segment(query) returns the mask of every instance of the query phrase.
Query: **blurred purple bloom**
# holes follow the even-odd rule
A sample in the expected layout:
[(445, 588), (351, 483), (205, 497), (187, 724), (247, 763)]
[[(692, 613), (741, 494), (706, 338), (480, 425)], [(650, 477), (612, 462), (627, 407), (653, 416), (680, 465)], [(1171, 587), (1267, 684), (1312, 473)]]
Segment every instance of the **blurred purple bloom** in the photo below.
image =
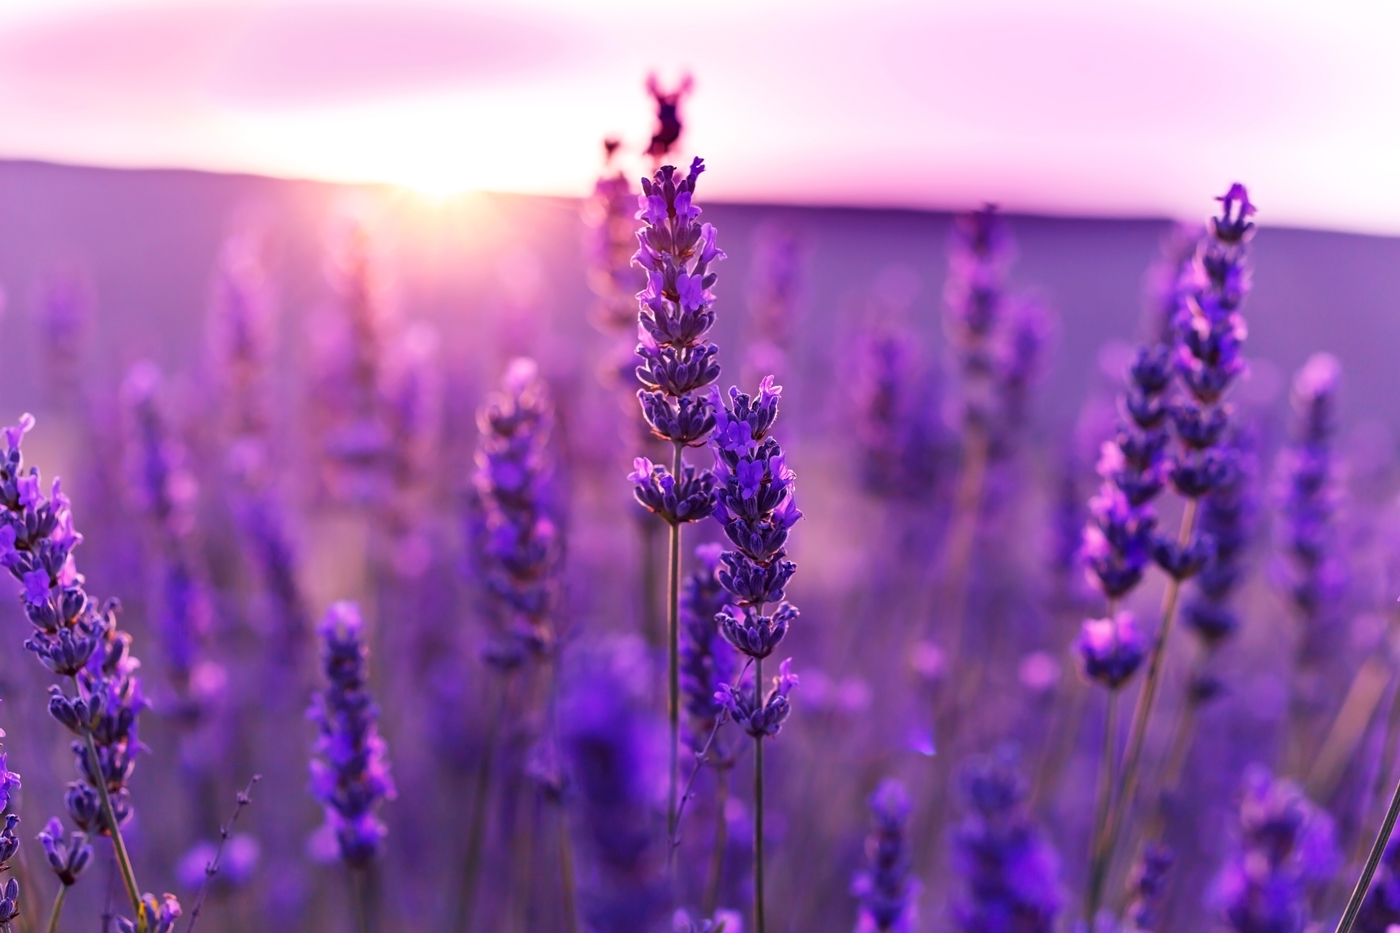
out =
[(1152, 842), (1147, 844), (1140, 861), (1135, 867), (1130, 882), (1132, 897), (1125, 914), (1125, 929), (1134, 933), (1150, 933), (1157, 928), (1160, 920), (1160, 912), (1167, 886), (1167, 876), (1175, 862), (1175, 857), (1171, 850), (1163, 844)]
[(722, 708), (716, 698), (721, 686), (732, 681), (737, 667), (735, 649), (721, 636), (716, 617), (725, 607), (729, 597), (721, 583), (719, 573), (721, 546), (716, 544), (698, 546), (695, 553), (703, 566), (688, 578), (680, 596), (680, 678), (682, 695), (690, 718), (691, 746), (698, 751), (709, 737)]
[(1147, 640), (1138, 627), (1134, 615), (1124, 609), (1111, 618), (1086, 619), (1074, 647), (1080, 659), (1082, 673), (1089, 680), (1100, 684), (1111, 690), (1116, 690), (1129, 680), (1140, 666), (1147, 653)]
[(397, 796), (387, 759), (387, 745), (377, 733), (378, 709), (369, 692), (367, 678), (368, 653), (358, 608), (352, 602), (338, 602), (329, 608), (318, 630), (323, 640), (323, 667), (329, 684), (315, 699), (307, 715), (317, 725), (316, 758), (311, 759), (311, 792), (322, 803), (328, 826), (334, 831), (343, 859), (352, 866), (362, 866), (374, 859), (387, 830), (376, 814), (381, 802)]
[(1252, 437), (1238, 428), (1224, 442), (1231, 452), (1229, 473), (1201, 500), (1198, 528), (1214, 543), (1213, 555), (1195, 578), (1197, 592), (1184, 606), (1183, 619), (1207, 645), (1216, 645), (1235, 631), (1240, 621), (1229, 603), (1243, 576), (1242, 562), (1252, 536), (1258, 502), (1257, 479), (1258, 465)]
[(960, 785), (969, 809), (952, 833), (953, 866), (962, 886), (952, 905), (953, 920), (964, 933), (1051, 933), (1064, 900), (1058, 882), (1059, 858), (1024, 806), (1025, 787), (1011, 754), (1003, 749), (991, 755), (970, 760), (961, 768)]
[(866, 838), (865, 853), (868, 866), (857, 873), (852, 888), (861, 905), (854, 933), (913, 933), (917, 923), (917, 901), (920, 885), (911, 875), (912, 850), (906, 833), (911, 806), (909, 798), (902, 784), (892, 779), (884, 779), (871, 797), (872, 831)]
[(1210, 899), (1231, 929), (1243, 933), (1301, 933), (1309, 919), (1309, 899), (1314, 889), (1331, 879), (1341, 865), (1331, 818), (1309, 800), (1292, 781), (1274, 778), (1265, 767), (1253, 765), (1244, 776), (1239, 813), (1239, 836), (1235, 851), (1215, 879)]
[(552, 618), (557, 583), (556, 570), (562, 545), (552, 499), (551, 470), (547, 447), (553, 422), (553, 405), (534, 360), (518, 357), (508, 365), (500, 390), (489, 396), (477, 414), (479, 435), (474, 484), (477, 505), (473, 533), (477, 563), (490, 597), (490, 613), (495, 629), (487, 658), (506, 668), (521, 662), (530, 651), (547, 650), (556, 638)]

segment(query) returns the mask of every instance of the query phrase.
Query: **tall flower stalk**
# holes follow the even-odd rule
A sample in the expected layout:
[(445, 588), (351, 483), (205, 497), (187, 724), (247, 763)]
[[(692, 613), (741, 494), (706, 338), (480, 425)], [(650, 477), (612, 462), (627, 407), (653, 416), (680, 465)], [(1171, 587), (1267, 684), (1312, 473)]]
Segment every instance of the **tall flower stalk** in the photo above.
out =
[(317, 725), (316, 754), (310, 762), (312, 792), (323, 808), (328, 829), (334, 836), (343, 860), (349, 866), (358, 893), (357, 914), (361, 933), (370, 933), (377, 928), (377, 902), (371, 867), (388, 829), (377, 814), (382, 801), (396, 797), (395, 785), (389, 771), (386, 742), (378, 735), (378, 709), (368, 687), (368, 653), (358, 607), (352, 602), (333, 603), (320, 624), (324, 673), (329, 684), (316, 696), (307, 716)]
[(55, 479), (48, 496), (42, 494), (37, 467), (24, 471), (20, 442), (35, 420), (26, 413), (17, 425), (4, 429), (5, 453), (0, 465), (0, 563), (23, 585), (22, 604), (33, 629), (24, 646), (61, 682), (50, 687), (49, 714), (77, 737), (72, 746), (79, 778), (68, 785), (65, 801), (71, 821), (86, 834), (109, 836), (135, 918), (136, 933), (166, 930), (179, 914), (179, 903), (168, 893), (159, 901), (139, 888), (121, 829), (134, 814), (128, 783), (142, 746), (137, 736), (139, 714), (148, 706), (135, 671), (140, 663), (131, 653), (132, 636), (116, 628), (117, 601), (109, 600), (99, 608), (88, 595), (72, 554), (82, 538), (74, 529), (70, 503)]
[(473, 487), (475, 503), (471, 530), (478, 572), (486, 590), (486, 614), (492, 625), (484, 655), (489, 665), (501, 675), (496, 686), (499, 711), (492, 716), (478, 770), (460, 892), (456, 910), (455, 929), (465, 930), (471, 922), (481, 865), (480, 859), (486, 826), (487, 804), (499, 737), (498, 719), (505, 714), (506, 680), (521, 672), (528, 685), (529, 665), (536, 664), (548, 682), (542, 686), (551, 696), (544, 702), (552, 716), (558, 633), (554, 617), (563, 540), (552, 498), (551, 465), (547, 447), (554, 419), (553, 402), (533, 360), (519, 357), (508, 364), (500, 390), (489, 395), (477, 414), (479, 438)]
[(785, 589), (797, 566), (785, 556), (789, 531), (803, 515), (796, 505), (795, 478), (771, 430), (776, 420), (781, 389), (769, 375), (761, 382), (756, 398), (731, 388), (727, 405), (715, 398), (716, 422), (711, 442), (719, 488), (715, 515), (734, 549), (723, 552), (719, 581), (732, 599), (715, 618), (726, 641), (753, 660), (752, 689), (722, 683), (716, 696), (736, 723), (754, 739), (754, 912), (756, 933), (765, 933), (763, 738), (775, 736), (791, 710), (788, 695), (798, 682), (787, 659), (781, 662), (771, 690), (765, 691), (762, 662), (779, 646), (799, 611), (785, 599)]
[(667, 838), (672, 841), (676, 834), (679, 776), (680, 710), (679, 661), (679, 604), (682, 525), (708, 517), (714, 506), (714, 475), (684, 463), (683, 450), (705, 444), (715, 425), (715, 405), (703, 391), (718, 378), (717, 347), (706, 339), (714, 321), (712, 289), (718, 275), (709, 267), (726, 256), (717, 246), (714, 226), (697, 222), (701, 210), (692, 203), (697, 180), (704, 169), (703, 159), (696, 158), (683, 178), (673, 166), (662, 166), (652, 179), (643, 179), (638, 217), (644, 225), (637, 235), (640, 247), (633, 259), (647, 272), (647, 285), (639, 294), (639, 355), (643, 361), (635, 370), (643, 388), (637, 392), (643, 414), (654, 435), (672, 444), (671, 468), (638, 457), (630, 476), (637, 500), (669, 525), (668, 604), (668, 709), (670, 728), (670, 755)]
[(917, 923), (917, 900), (920, 888), (919, 881), (911, 876), (912, 853), (907, 835), (910, 799), (902, 784), (892, 779), (885, 779), (871, 796), (872, 831), (867, 837), (865, 847), (867, 866), (856, 875), (852, 889), (861, 904), (854, 933), (913, 933)]
[(1207, 235), (1199, 242), (1182, 308), (1178, 309), (1172, 354), (1178, 397), (1168, 408), (1176, 442), (1167, 475), (1175, 491), (1186, 501), (1177, 538), (1158, 536), (1152, 538), (1152, 556), (1169, 576), (1163, 603), (1162, 622), (1148, 654), (1146, 675), (1132, 718), (1123, 764), (1105, 827), (1094, 847), (1087, 918), (1091, 923), (1119, 834), (1133, 806), (1140, 776), (1142, 755), (1155, 704), (1169, 638), (1175, 621), (1182, 583), (1199, 571), (1209, 558), (1213, 544), (1196, 530), (1198, 502), (1221, 482), (1229, 471), (1230, 453), (1222, 444), (1233, 412), (1223, 398), (1246, 365), (1241, 352), (1247, 330), (1239, 308), (1249, 289), (1248, 245), (1255, 228), (1249, 218), (1256, 212), (1243, 185), (1235, 184), (1221, 198), (1221, 216), (1211, 218)]

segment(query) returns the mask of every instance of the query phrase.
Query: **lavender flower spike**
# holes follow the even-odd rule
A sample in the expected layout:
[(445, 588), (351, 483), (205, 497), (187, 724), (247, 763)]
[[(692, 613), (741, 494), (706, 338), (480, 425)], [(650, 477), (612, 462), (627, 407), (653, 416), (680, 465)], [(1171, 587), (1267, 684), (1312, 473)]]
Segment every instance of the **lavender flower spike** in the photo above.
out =
[(138, 737), (138, 718), (147, 705), (135, 672), (140, 663), (131, 653), (131, 635), (116, 629), (117, 602), (111, 599), (99, 609), (87, 595), (72, 552), (83, 538), (74, 530), (70, 503), (55, 479), (48, 497), (42, 495), (37, 468), (24, 472), (20, 442), (35, 421), (26, 413), (17, 425), (3, 429), (5, 449), (0, 465), (0, 562), (23, 586), (22, 605), (34, 629), (25, 645), (51, 672), (68, 680), (72, 693), (59, 685), (50, 686), (49, 713), (79, 739), (72, 744), (79, 779), (68, 785), (65, 802), (71, 819), (82, 831), (110, 836), (125, 888), (143, 931), (150, 931), (136, 880), (120, 829), (133, 815), (128, 784), (142, 746)]
[(1132, 613), (1121, 610), (1111, 618), (1085, 620), (1075, 647), (1081, 661), (1084, 678), (1116, 691), (1128, 681), (1140, 666), (1146, 655), (1147, 645)]
[(865, 851), (869, 866), (858, 873), (854, 879), (853, 892), (861, 902), (855, 933), (913, 933), (917, 923), (916, 903), (920, 887), (918, 881), (910, 877), (912, 855), (907, 834), (910, 800), (902, 784), (892, 779), (883, 780), (870, 799), (873, 827), (866, 840)]
[(1330, 817), (1305, 797), (1300, 789), (1290, 781), (1273, 778), (1267, 769), (1257, 765), (1246, 772), (1239, 811), (1239, 838), (1237, 848), (1214, 882), (1211, 899), (1230, 928), (1241, 933), (1297, 933), (1307, 927), (1310, 893), (1334, 875), (1341, 864)]
[[(11, 871), (10, 860), (18, 853), (19, 841), (15, 828), (20, 820), (16, 814), (10, 813), (5, 816), (5, 824), (0, 830), (0, 872)], [(9, 933), (11, 923), (19, 914), (18, 902), (19, 890), (18, 881), (12, 876), (0, 890), (0, 930)], [(5, 753), (0, 753), (0, 810), (6, 809), (9, 805), (11, 794), (20, 787), (20, 776), (8, 770)], [(4, 731), (0, 729), (0, 737), (4, 736)]]
[(338, 841), (342, 857), (351, 867), (362, 868), (374, 859), (387, 830), (376, 814), (381, 802), (397, 795), (389, 770), (386, 745), (377, 730), (378, 708), (369, 692), (367, 681), (368, 652), (358, 608), (351, 602), (337, 602), (329, 608), (318, 630), (324, 642), (323, 665), (329, 684), (312, 705), (307, 716), (317, 724), (319, 736), (314, 750), (321, 756), (311, 760), (311, 792), (323, 805), (327, 823)]
[(63, 825), (57, 817), (53, 817), (37, 837), (45, 851), (47, 863), (63, 886), (72, 886), (91, 860), (92, 848), (87, 842), (88, 836), (82, 832), (75, 832), (66, 840)]
[[(1019, 933), (1051, 933), (1064, 901), (1058, 883), (1059, 859), (1025, 808), (1026, 785), (1017, 773), (1012, 753), (1002, 749), (990, 756), (970, 760), (962, 769), (960, 785), (970, 809), (952, 834), (953, 866), (964, 888), (953, 902), (953, 918), (962, 933), (1000, 933), (1013, 928)], [(1009, 917), (1016, 917), (1015, 927), (1007, 926)]]

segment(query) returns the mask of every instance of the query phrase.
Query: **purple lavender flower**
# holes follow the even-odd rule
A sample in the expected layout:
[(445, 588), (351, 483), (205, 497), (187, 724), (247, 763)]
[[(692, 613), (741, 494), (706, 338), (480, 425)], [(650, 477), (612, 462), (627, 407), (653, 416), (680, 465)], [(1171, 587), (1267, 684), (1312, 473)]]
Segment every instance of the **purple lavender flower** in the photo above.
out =
[(353, 867), (362, 867), (374, 859), (387, 829), (376, 813), (382, 801), (397, 796), (387, 760), (387, 746), (377, 732), (378, 708), (369, 692), (367, 677), (368, 654), (358, 607), (349, 601), (331, 605), (318, 629), (323, 640), (323, 665), (329, 685), (317, 696), (307, 715), (319, 727), (315, 750), (320, 757), (311, 760), (311, 791), (323, 806), (328, 827), (335, 833), (342, 858)]
[[(174, 933), (175, 926), (182, 914), (181, 906), (173, 894), (165, 893), (158, 900), (154, 895), (147, 893), (142, 896), (142, 904), (146, 918), (145, 929), (150, 933)], [(123, 917), (116, 920), (117, 933), (135, 933), (139, 926), (133, 921)]]
[(131, 817), (127, 783), (141, 747), (136, 734), (138, 715), (147, 705), (134, 671), (139, 663), (130, 654), (131, 637), (115, 628), (116, 601), (96, 607), (86, 593), (71, 552), (83, 540), (73, 527), (70, 503), (56, 479), (47, 498), (40, 491), (38, 470), (23, 472), (21, 438), (35, 423), (26, 413), (17, 425), (4, 429), (6, 449), (0, 475), (0, 561), (23, 586), (22, 603), (34, 630), (25, 645), (52, 673), (72, 679), (75, 692), (71, 697), (56, 685), (50, 688), (49, 712), (79, 738), (92, 737), (98, 756), (94, 762), (83, 742), (73, 744), (81, 780), (69, 784), (67, 802), (71, 817), (83, 830), (108, 832), (95, 784), (106, 783), (119, 826)]
[(547, 444), (553, 420), (553, 405), (534, 361), (520, 357), (508, 364), (501, 391), (490, 395), (478, 413), (479, 440), (474, 487), (479, 507), (474, 535), (478, 560), (492, 603), (492, 614), (496, 629), (487, 656), (496, 664), (507, 668), (521, 663), (529, 652), (549, 649), (555, 636), (551, 620), (556, 588), (555, 570), (562, 545), (550, 498)]
[(726, 683), (720, 685), (714, 699), (727, 710), (737, 725), (755, 739), (775, 736), (792, 710), (787, 696), (798, 683), (798, 677), (790, 672), (791, 659), (786, 659), (779, 665), (779, 676), (772, 678), (773, 687), (765, 696), (761, 695), (761, 686), (755, 682), (747, 691), (742, 684), (737, 688)]
[(659, 724), (648, 714), (646, 696), (652, 676), (640, 643), (627, 641), (579, 654), (566, 675), (559, 710), (559, 745), (566, 768), (575, 818), (571, 821), (591, 882), (581, 892), (581, 908), (587, 923), (601, 933), (628, 933), (655, 928), (666, 913), (666, 890), (653, 822), (659, 788), (664, 786), (662, 740)]
[(1257, 459), (1252, 438), (1237, 427), (1222, 443), (1228, 452), (1228, 469), (1210, 493), (1201, 500), (1199, 526), (1201, 533), (1214, 543), (1212, 556), (1195, 578), (1196, 593), (1183, 609), (1184, 622), (1209, 646), (1216, 646), (1238, 628), (1238, 617), (1229, 603), (1244, 575), (1243, 559), (1250, 543), (1257, 506)]
[(1135, 616), (1127, 611), (1120, 611), (1111, 618), (1088, 619), (1083, 622), (1080, 635), (1075, 644), (1075, 649), (1079, 656), (1084, 677), (1111, 690), (1117, 690), (1128, 681), (1140, 666), (1147, 653), (1147, 642), (1137, 625)]
[(47, 270), (35, 285), (32, 304), (33, 313), (43, 339), (44, 369), (57, 393), (71, 404), (81, 391), (83, 360), (86, 341), (90, 330), (94, 302), (93, 289), (90, 279), (79, 266), (62, 262)]
[(1281, 456), (1281, 549), (1284, 555), (1289, 596), (1304, 624), (1300, 657), (1319, 657), (1326, 653), (1337, 633), (1325, 620), (1339, 601), (1345, 586), (1344, 562), (1340, 559), (1336, 514), (1339, 502), (1333, 450), (1336, 398), (1341, 376), (1340, 364), (1332, 355), (1321, 353), (1312, 356), (1294, 378), (1292, 399), (1295, 412), (1294, 439)]
[(1135, 866), (1130, 882), (1131, 899), (1125, 914), (1126, 923), (1124, 929), (1133, 933), (1150, 933), (1159, 925), (1161, 908), (1166, 889), (1166, 878), (1175, 861), (1175, 856), (1169, 848), (1162, 844), (1153, 842), (1148, 844), (1139, 863)]
[(989, 204), (978, 210), (959, 215), (954, 224), (949, 254), (949, 276), (945, 286), (947, 313), (944, 320), (945, 330), (963, 374), (967, 417), (981, 423), (991, 416), (992, 398), (977, 395), (990, 389), (990, 378), (996, 369), (994, 338), (1004, 316), (1006, 276), (1014, 255), (1014, 246), (1005, 225), (995, 206)]
[(750, 334), (745, 351), (742, 373), (744, 383), (755, 382), (765, 373), (782, 374), (786, 369), (786, 351), (790, 342), (803, 275), (804, 249), (798, 237), (790, 231), (772, 224), (763, 224), (753, 234), (753, 259), (747, 288)]
[(728, 596), (720, 581), (719, 570), (722, 547), (716, 543), (695, 548), (702, 567), (688, 578), (681, 595), (680, 684), (690, 722), (690, 744), (698, 753), (713, 731), (723, 707), (716, 697), (722, 687), (732, 681), (736, 671), (736, 655), (730, 644), (720, 637), (716, 618), (727, 604)]
[(913, 933), (917, 923), (917, 900), (920, 884), (910, 876), (912, 855), (907, 835), (907, 826), (911, 805), (903, 785), (892, 779), (885, 779), (877, 788), (869, 801), (874, 824), (864, 847), (869, 866), (856, 874), (852, 891), (861, 903), (855, 933)]
[[(0, 872), (11, 870), (10, 861), (19, 850), (19, 840), (15, 828), (21, 819), (14, 813), (7, 813), (4, 826), (0, 831)], [(12, 876), (0, 891), (0, 927), (8, 933), (10, 923), (18, 914), (19, 884)], [(5, 753), (0, 752), (0, 812), (9, 806), (11, 796), (20, 786), (20, 776), (8, 770)], [(0, 729), (0, 737), (4, 736), (4, 731)]]
[(889, 332), (870, 334), (860, 344), (860, 362), (854, 396), (858, 411), (857, 435), (862, 457), (862, 482), (869, 494), (888, 499), (934, 499), (953, 462), (953, 442), (937, 414), (938, 404), (928, 402), (925, 396), (936, 393), (937, 385), (914, 385), (907, 335)]
[(132, 368), (123, 385), (122, 395), (129, 411), (134, 435), (131, 450), (133, 496), (150, 522), (159, 559), (160, 599), (158, 626), (169, 674), (184, 715), (197, 719), (200, 713), (191, 685), (201, 643), (211, 626), (212, 606), (204, 583), (193, 561), (197, 550), (193, 538), (198, 484), (188, 466), (185, 447), (174, 434), (157, 401), (162, 376), (153, 364), (143, 361)]
[(681, 136), (683, 126), (680, 116), (680, 102), (691, 91), (693, 84), (691, 76), (686, 74), (674, 91), (667, 92), (662, 89), (655, 74), (648, 75), (647, 90), (654, 98), (657, 109), (657, 127), (646, 150), (648, 155), (658, 160), (664, 158), (677, 144)]
[(636, 320), (636, 293), (640, 284), (637, 270), (631, 261), (636, 245), (636, 193), (625, 172), (611, 170), (613, 157), (620, 143), (612, 139), (605, 141), (605, 170), (595, 184), (593, 195), (583, 205), (583, 221), (587, 229), (585, 252), (588, 260), (587, 281), (597, 300), (592, 317), (596, 326), (607, 332), (632, 330)]
[(1024, 806), (1026, 789), (1009, 751), (1001, 750), (989, 756), (974, 758), (965, 764), (960, 775), (961, 788), (969, 809), (952, 833), (953, 865), (963, 887), (951, 907), (955, 923), (965, 933), (1003, 933), (1011, 929), (1023, 933), (1050, 933), (1064, 901), (1058, 882), (1059, 858)]
[(221, 400), (226, 413), (229, 432), (235, 437), (264, 436), (271, 422), (265, 375), (272, 361), (273, 337), (273, 302), (256, 239), (247, 233), (230, 237), (222, 247), (214, 275), (209, 306), (210, 330), (210, 356), (222, 391)]
[(1082, 553), (1090, 582), (1098, 587), (1110, 601), (1123, 597), (1138, 585), (1153, 555), (1156, 514), (1150, 502), (1161, 492), (1167, 471), (1166, 448), (1170, 438), (1165, 428), (1167, 414), (1165, 396), (1171, 384), (1168, 350), (1164, 347), (1142, 347), (1129, 370), (1129, 381), (1121, 400), (1123, 416), (1115, 440), (1104, 442), (1097, 467), (1103, 482), (1100, 492), (1090, 503), (1090, 521), (1083, 534)]
[[(637, 295), (640, 305), (638, 354), (643, 360), (635, 372), (644, 388), (638, 392), (644, 416), (656, 436), (681, 446), (703, 445), (714, 424), (712, 406), (699, 391), (718, 379), (717, 346), (704, 341), (714, 321), (712, 289), (717, 277), (709, 265), (726, 257), (715, 243), (715, 229), (709, 224), (696, 223), (701, 210), (692, 203), (695, 186), (705, 164), (697, 157), (684, 178), (678, 178), (674, 166), (663, 166), (653, 179), (644, 179), (638, 216), (645, 224), (637, 235), (640, 246), (633, 259), (647, 272), (647, 287)], [(668, 521), (696, 521), (706, 516), (702, 511), (686, 518), (668, 517)]]
[(93, 853), (86, 833), (77, 831), (65, 839), (64, 828), (58, 817), (52, 817), (37, 837), (43, 848), (50, 868), (64, 886), (72, 886), (90, 862)]
[(1265, 767), (1254, 765), (1245, 774), (1240, 804), (1240, 833), (1236, 849), (1213, 883), (1211, 900), (1231, 929), (1243, 933), (1299, 933), (1307, 925), (1309, 901), (1313, 889), (1329, 880), (1341, 865), (1331, 818), (1309, 800), (1292, 781), (1274, 778)]
[(1025, 427), (1031, 400), (1031, 391), (1043, 374), (1054, 325), (1050, 310), (1038, 300), (1021, 298), (1013, 302), (999, 344), (995, 349), (995, 387), (998, 409), (990, 452), (993, 457), (1004, 459), (1015, 449), (1017, 437)]

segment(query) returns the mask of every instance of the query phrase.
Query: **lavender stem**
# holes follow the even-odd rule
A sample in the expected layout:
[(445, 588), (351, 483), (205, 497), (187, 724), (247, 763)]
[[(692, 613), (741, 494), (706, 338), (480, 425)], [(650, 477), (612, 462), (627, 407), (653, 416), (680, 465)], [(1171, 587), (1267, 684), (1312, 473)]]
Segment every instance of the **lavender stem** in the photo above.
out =
[(504, 719), (506, 688), (503, 682), (498, 691), (496, 709), (488, 718), (485, 742), (476, 777), (471, 823), (468, 834), (468, 843), (463, 865), (463, 880), (456, 903), (453, 928), (458, 933), (467, 933), (475, 912), (475, 901), (480, 871), (480, 857), (486, 823), (486, 809), (500, 723)]
[[(121, 834), (105, 780), (98, 779), (96, 783), (103, 811), (119, 870), (137, 919), (137, 933), (147, 933), (147, 917), (128, 851)], [(83, 735), (89, 760), (95, 762), (100, 760), (90, 729), (84, 728)], [(77, 679), (73, 677), (74, 689), (78, 690)]]
[(251, 793), (254, 787), (263, 777), (259, 774), (254, 774), (245, 790), (237, 795), (235, 808), (227, 824), (220, 827), (220, 840), (212, 860), (206, 865), (204, 878), (192, 909), (190, 921), (184, 933), (192, 933), (200, 916), (210, 881), (217, 873), (225, 845), (238, 818), (244, 808), (252, 803)]
[[(1101, 899), (1104, 884), (1121, 824), (1131, 810), (1138, 783), (1142, 752), (1160, 681), (1167, 643), (1175, 618), (1181, 586), (1181, 582), (1172, 576), (1168, 582), (1163, 605), (1163, 622), (1149, 654), (1147, 674), (1135, 708), (1116, 803), (1111, 809), (1103, 844), (1098, 850), (1091, 868), (1089, 909), (1096, 911)], [(1190, 542), (1194, 529), (1198, 500), (1190, 497), (1186, 501), (1178, 537), (1178, 545), (1184, 548)]]
[(1400, 783), (1397, 783), (1380, 829), (1358, 880), (1336, 929), (1336, 933), (1349, 933), (1357, 917), (1370, 886), (1373, 877), (1392, 834), (1395, 825), (1400, 816)]
[(65, 884), (60, 884), (59, 890), (55, 897), (50, 914), (47, 926), (47, 933), (57, 933), (59, 920), (63, 907), (69, 885)]
[[(754, 908), (756, 933), (766, 933), (764, 890), (764, 808), (763, 734), (755, 735), (754, 808)], [(757, 656), (754, 660), (755, 668), (755, 707), (762, 709), (763, 658)], [(1397, 800), (1400, 801), (1400, 788), (1397, 788)]]
[[(1091, 865), (1099, 864), (1103, 847), (1110, 809), (1113, 801), (1114, 775), (1117, 748), (1116, 737), (1118, 721), (1118, 689), (1108, 692), (1104, 728), (1104, 737), (1097, 791), (1094, 828), (1091, 840)], [(1085, 903), (1085, 921), (1088, 928), (1093, 929), (1100, 898), (1100, 878), (1092, 872)]]
[[(679, 615), (681, 524), (673, 521), (670, 525), (669, 543), (668, 596), (668, 709), (670, 733), (668, 840), (675, 841), (678, 823), (679, 748), (680, 736), (679, 722), (680, 706), (679, 668)], [(683, 444), (675, 441), (672, 475), (678, 477), (682, 475), (683, 463)]]
[(564, 915), (565, 933), (578, 933), (576, 898), (576, 875), (574, 867), (572, 847), (568, 826), (567, 812), (561, 804), (558, 808), (558, 824), (559, 836), (562, 910)]

